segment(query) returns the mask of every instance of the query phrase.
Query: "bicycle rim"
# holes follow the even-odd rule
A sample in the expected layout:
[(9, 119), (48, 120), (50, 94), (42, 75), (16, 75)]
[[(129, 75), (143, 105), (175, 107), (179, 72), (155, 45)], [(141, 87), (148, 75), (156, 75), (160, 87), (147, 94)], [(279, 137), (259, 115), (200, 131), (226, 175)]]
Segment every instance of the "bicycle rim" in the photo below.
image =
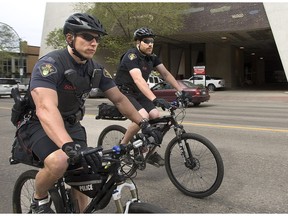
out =
[(180, 146), (176, 137), (168, 145), (165, 154), (165, 167), (168, 175), (171, 181), (176, 187), (178, 189), (185, 194), (192, 197), (201, 198), (209, 196), (218, 190), (222, 182), (224, 174), (224, 168), (221, 156), (215, 146), (207, 139), (197, 134), (189, 133), (184, 133), (181, 138), (181, 142), (185, 153), (186, 163), (181, 155)]

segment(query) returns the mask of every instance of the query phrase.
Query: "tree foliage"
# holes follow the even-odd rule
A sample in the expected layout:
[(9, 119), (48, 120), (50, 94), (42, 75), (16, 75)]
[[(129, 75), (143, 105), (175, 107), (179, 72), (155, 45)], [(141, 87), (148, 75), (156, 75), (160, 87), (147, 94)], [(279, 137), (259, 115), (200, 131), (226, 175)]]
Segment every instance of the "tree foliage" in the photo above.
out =
[(20, 39), (18, 36), (9, 25), (5, 24), (0, 22), (0, 59), (2, 59), (10, 57), (12, 52), (20, 52)]
[(55, 28), (53, 31), (49, 32), (48, 36), (46, 38), (46, 45), (53, 47), (54, 49), (58, 49), (65, 48), (67, 45), (65, 41), (65, 38), (63, 34), (63, 28)]
[[(133, 46), (133, 34), (135, 30), (141, 27), (147, 27), (152, 29), (158, 37), (157, 38), (161, 39), (161, 36), (168, 36), (174, 34), (180, 30), (183, 26), (185, 15), (183, 12), (189, 5), (189, 3), (166, 3), (162, 2), (156, 3), (127, 3), (123, 2), (103, 3), (80, 3), (76, 4), (75, 9), (77, 11), (84, 12), (93, 15), (99, 19), (107, 31), (108, 35), (103, 38), (99, 47), (109, 50), (113, 55), (106, 58), (107, 61), (111, 63), (118, 63), (120, 56), (129, 48)], [(55, 30), (48, 35), (47, 42), (55, 48), (60, 47), (55, 41), (50, 39), (53, 37), (57, 39), (56, 35), (61, 31)]]

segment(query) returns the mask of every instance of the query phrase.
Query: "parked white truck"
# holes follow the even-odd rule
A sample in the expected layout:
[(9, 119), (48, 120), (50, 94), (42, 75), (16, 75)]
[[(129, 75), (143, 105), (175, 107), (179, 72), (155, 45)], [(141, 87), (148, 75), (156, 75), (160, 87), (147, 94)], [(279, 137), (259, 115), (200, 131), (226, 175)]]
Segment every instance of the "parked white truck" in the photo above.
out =
[(147, 83), (149, 86), (149, 88), (151, 88), (155, 85), (163, 81), (160, 77), (151, 75), (148, 77)]
[(186, 80), (188, 80), (197, 85), (200, 84), (204, 86), (205, 86), (205, 76), (206, 78), (206, 86), (209, 90), (210, 91), (215, 91), (215, 89), (224, 88), (225, 86), (225, 80), (221, 78), (217, 77), (215, 77), (207, 75), (195, 75), (193, 76)]

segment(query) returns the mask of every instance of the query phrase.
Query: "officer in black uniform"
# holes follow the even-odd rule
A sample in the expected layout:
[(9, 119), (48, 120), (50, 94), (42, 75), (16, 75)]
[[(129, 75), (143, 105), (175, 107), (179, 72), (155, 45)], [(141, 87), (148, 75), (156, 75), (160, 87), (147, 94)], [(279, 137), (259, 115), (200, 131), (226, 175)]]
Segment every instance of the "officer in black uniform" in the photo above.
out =
[[(65, 21), (64, 28), (64, 34), (68, 45), (66, 49), (53, 51), (38, 60), (33, 70), (30, 85), (30, 102), (35, 109), (35, 114), (26, 124), (26, 133), (32, 146), (32, 151), (40, 160), (44, 162), (44, 168), (39, 171), (35, 180), (35, 191), (31, 206), (32, 213), (54, 213), (50, 207), (51, 202), (48, 194), (48, 190), (64, 173), (68, 167), (67, 158), (75, 164), (78, 164), (80, 151), (88, 151), (85, 128), (79, 124), (83, 117), (85, 111), (84, 106), (85, 101), (92, 87), (99, 87), (112, 102), (116, 105), (120, 112), (142, 128), (142, 132), (152, 135), (157, 139), (157, 135), (150, 128), (148, 124), (124, 95), (118, 89), (106, 70), (92, 59), (95, 53), (101, 37), (107, 34), (99, 20), (87, 14), (77, 13), (72, 15)], [(96, 153), (92, 153), (80, 161), (90, 166), (93, 170), (97, 170), (101, 164), (101, 157)], [(83, 211), (87, 203), (87, 197), (79, 192), (74, 191), (75, 196), (79, 205), (80, 211)]]
[[(115, 81), (122, 93), (126, 95), (131, 102), (143, 117), (143, 118), (152, 119), (160, 117), (159, 111), (154, 107), (157, 106), (167, 109), (171, 105), (165, 100), (161, 98), (157, 98), (149, 88), (147, 81), (153, 69), (155, 69), (161, 74), (165, 81), (171, 84), (177, 91), (177, 96), (191, 98), (190, 95), (183, 91), (183, 90), (172, 75), (161, 62), (159, 58), (153, 53), (153, 48), (155, 35), (150, 28), (141, 27), (134, 32), (134, 39), (136, 42), (136, 47), (128, 50), (121, 58), (120, 64), (118, 68)], [(128, 143), (138, 131), (140, 129), (136, 124), (132, 123), (129, 127), (121, 143)], [(164, 165), (164, 159), (156, 152), (149, 157), (147, 162), (158, 167)]]

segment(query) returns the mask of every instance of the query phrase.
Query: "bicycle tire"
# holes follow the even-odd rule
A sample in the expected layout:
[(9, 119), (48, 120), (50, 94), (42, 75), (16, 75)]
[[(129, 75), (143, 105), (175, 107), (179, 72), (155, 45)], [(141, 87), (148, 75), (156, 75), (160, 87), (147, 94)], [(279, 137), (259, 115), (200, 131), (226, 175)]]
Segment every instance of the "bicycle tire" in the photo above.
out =
[(197, 198), (203, 198), (211, 195), (217, 191), (221, 184), (223, 180), (224, 174), (224, 167), (222, 158), (219, 152), (215, 146), (206, 138), (198, 134), (190, 133), (184, 133), (181, 137), (181, 142), (185, 148), (184, 148), (186, 156), (188, 154), (186, 146), (183, 141), (186, 141), (192, 153), (194, 159), (190, 164), (188, 163), (185, 164), (180, 152), (177, 137), (173, 138), (168, 145), (165, 152), (165, 167), (169, 178), (176, 188), (186, 195)]
[(100, 134), (98, 139), (97, 146), (101, 146), (105, 148), (106, 149), (111, 148), (116, 145), (120, 143), (123, 137), (126, 132), (126, 128), (122, 127), (124, 126), (116, 125), (110, 125), (103, 129), (103, 130)]
[[(109, 149), (118, 144), (120, 144), (121, 140), (126, 132), (127, 129), (122, 126), (118, 125), (110, 125), (103, 129), (99, 136), (97, 144), (98, 147), (101, 146), (105, 149)], [(125, 176), (132, 177), (136, 172), (138, 167), (135, 162), (134, 160), (134, 156), (137, 149), (129, 151), (129, 162), (131, 162), (132, 163), (127, 163), (124, 157), (123, 156), (123, 160), (121, 160), (121, 170), (127, 175)]]
[(168, 213), (167, 211), (157, 206), (153, 205), (149, 203), (135, 202), (130, 204), (128, 213)]
[[(12, 198), (13, 212), (14, 213), (31, 213), (30, 204), (31, 206), (31, 199), (33, 195), (34, 191), (34, 187), (35, 177), (38, 172), (38, 170), (27, 170), (20, 175), (16, 181), (14, 186)], [(49, 191), (51, 198), (52, 202), (51, 207), (57, 213), (63, 213), (64, 211), (64, 207), (62, 202), (63, 202), (60, 196), (56, 190), (51, 190)]]

